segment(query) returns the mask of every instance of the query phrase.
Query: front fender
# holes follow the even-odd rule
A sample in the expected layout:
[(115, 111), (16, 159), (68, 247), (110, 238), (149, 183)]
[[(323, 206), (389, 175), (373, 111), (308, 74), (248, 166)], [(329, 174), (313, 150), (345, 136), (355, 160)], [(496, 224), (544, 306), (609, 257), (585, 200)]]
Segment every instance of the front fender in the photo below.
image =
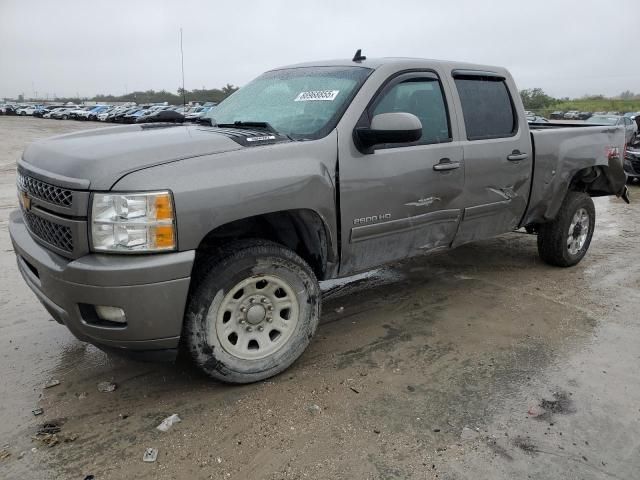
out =
[(302, 209), (315, 211), (325, 224), (332, 251), (329, 256), (337, 259), (337, 220), (335, 198), (335, 170), (337, 154), (336, 132), (322, 139), (311, 141), (286, 143), (260, 147), (243, 148), (235, 151), (186, 159), (141, 170), (128, 174), (117, 182), (111, 190), (124, 191), (171, 189), (175, 202), (179, 250), (195, 250), (206, 235), (213, 230), (226, 224), (251, 217), (285, 210)]

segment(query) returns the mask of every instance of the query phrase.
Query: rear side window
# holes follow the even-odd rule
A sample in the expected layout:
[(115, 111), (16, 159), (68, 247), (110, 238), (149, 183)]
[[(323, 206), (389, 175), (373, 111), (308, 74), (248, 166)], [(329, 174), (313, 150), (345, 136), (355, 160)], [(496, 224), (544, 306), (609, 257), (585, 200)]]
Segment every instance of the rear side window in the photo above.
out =
[(508, 89), (502, 78), (467, 76), (454, 78), (462, 106), (467, 136), (469, 140), (487, 139), (513, 136), (517, 129), (517, 119)]

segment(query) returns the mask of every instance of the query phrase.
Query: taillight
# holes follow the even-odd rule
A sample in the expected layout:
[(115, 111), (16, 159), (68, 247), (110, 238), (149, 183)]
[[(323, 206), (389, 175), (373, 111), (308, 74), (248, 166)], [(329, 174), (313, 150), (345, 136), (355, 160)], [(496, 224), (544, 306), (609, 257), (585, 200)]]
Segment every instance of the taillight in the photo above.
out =
[[(620, 158), (620, 148), (616, 146), (607, 146), (605, 151), (607, 156), (608, 160), (611, 160), (616, 158)], [(623, 150), (624, 152), (626, 148), (626, 144), (624, 148), (623, 146)]]

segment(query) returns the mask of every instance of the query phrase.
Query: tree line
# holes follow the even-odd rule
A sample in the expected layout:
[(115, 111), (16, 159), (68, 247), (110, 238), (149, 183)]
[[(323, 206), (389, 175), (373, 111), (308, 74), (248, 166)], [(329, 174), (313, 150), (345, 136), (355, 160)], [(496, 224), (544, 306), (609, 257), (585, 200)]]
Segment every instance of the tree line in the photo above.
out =
[(520, 90), (520, 95), (525, 108), (534, 112), (539, 115), (548, 116), (553, 110), (567, 111), (572, 110), (593, 112), (600, 111), (604, 111), (631, 112), (640, 111), (640, 95), (632, 92), (628, 90), (623, 92), (618, 96), (613, 98), (602, 95), (591, 95), (587, 94), (580, 98), (574, 99), (566, 98), (555, 98), (545, 93), (543, 89), (538, 88)]

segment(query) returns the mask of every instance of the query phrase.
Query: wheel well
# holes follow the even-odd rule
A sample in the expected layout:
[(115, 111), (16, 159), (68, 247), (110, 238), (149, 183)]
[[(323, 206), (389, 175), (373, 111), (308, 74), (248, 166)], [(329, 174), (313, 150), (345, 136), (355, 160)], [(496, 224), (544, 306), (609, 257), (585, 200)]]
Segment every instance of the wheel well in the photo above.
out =
[(325, 225), (321, 218), (316, 212), (306, 209), (297, 209), (263, 214), (234, 221), (218, 227), (207, 234), (198, 246), (196, 253), (196, 266), (200, 257), (218, 249), (220, 245), (225, 244), (241, 239), (255, 238), (273, 241), (293, 250), (305, 260), (310, 266), (319, 280), (325, 279), (327, 272), (327, 264), (330, 254), (330, 239)]
[(588, 167), (580, 170), (575, 173), (569, 185), (568, 190), (573, 191), (584, 192), (592, 196), (601, 196), (610, 195), (613, 193), (608, 178), (606, 170), (609, 167), (603, 166), (597, 166), (593, 167)]

